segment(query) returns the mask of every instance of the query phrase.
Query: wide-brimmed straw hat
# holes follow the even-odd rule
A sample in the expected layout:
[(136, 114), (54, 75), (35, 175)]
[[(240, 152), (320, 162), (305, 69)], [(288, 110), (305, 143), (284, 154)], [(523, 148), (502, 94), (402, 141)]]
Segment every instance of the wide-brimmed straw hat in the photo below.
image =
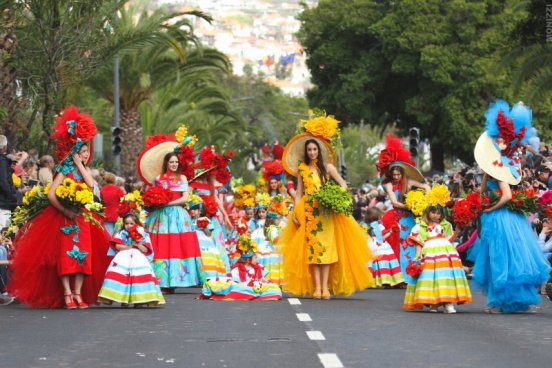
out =
[(162, 174), (163, 162), (165, 155), (171, 152), (175, 152), (175, 150), (180, 144), (175, 140), (169, 140), (160, 143), (143, 151), (140, 155), (137, 161), (137, 170), (143, 181), (153, 185), (157, 177)]
[(490, 176), (497, 180), (505, 182), (511, 185), (516, 185), (520, 183), (522, 179), (521, 170), (521, 164), (511, 161), (516, 167), (520, 174), (517, 178), (513, 176), (511, 169), (502, 163), (501, 158), (501, 153), (495, 146), (491, 137), (488, 136), (487, 132), (485, 132), (479, 137), (474, 150), (474, 156), (477, 163), (482, 170)]
[(405, 172), (405, 176), (410, 179), (420, 182), (424, 182), (424, 177), (422, 173), (415, 167), (412, 165), (405, 162), (399, 161), (394, 161), (396, 162), (392, 162), (389, 166), (390, 170), (394, 167), (402, 167)]
[(282, 159), (282, 163), (285, 169), (290, 175), (297, 176), (298, 170), (299, 162), (304, 160), (305, 152), (305, 143), (309, 140), (313, 139), (318, 142), (320, 149), (320, 153), (322, 156), (324, 163), (331, 163), (336, 164), (336, 155), (330, 143), (325, 140), (307, 133), (300, 133), (292, 138), (285, 147)]

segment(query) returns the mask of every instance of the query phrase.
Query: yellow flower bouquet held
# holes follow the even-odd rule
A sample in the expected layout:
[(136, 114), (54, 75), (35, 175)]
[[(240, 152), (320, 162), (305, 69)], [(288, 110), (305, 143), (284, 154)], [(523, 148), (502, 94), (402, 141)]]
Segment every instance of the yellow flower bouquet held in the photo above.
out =
[(56, 196), (61, 203), (67, 208), (77, 213), (83, 212), (84, 219), (96, 223), (97, 221), (93, 218), (92, 213), (103, 216), (103, 205), (94, 201), (94, 196), (92, 190), (84, 183), (78, 183), (69, 178), (65, 178), (61, 184), (56, 189)]

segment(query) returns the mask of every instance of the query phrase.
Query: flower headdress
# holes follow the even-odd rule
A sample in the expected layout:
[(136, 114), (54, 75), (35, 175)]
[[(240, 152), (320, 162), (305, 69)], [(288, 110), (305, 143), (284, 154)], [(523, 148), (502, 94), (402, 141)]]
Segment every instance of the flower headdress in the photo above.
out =
[(179, 144), (174, 150), (178, 155), (178, 157), (181, 167), (181, 171), (185, 176), (191, 180), (194, 176), (195, 171), (194, 166), (195, 159), (194, 146), (197, 141), (197, 137), (195, 135), (189, 136), (187, 135), (188, 129), (186, 125), (182, 124), (178, 129), (175, 134), (175, 138)]
[(209, 175), (214, 176), (216, 180), (223, 185), (225, 185), (230, 181), (231, 175), (228, 165), (235, 153), (235, 151), (229, 151), (222, 154), (217, 152), (214, 146), (203, 148), (199, 156), (199, 167), (205, 170), (209, 170)]
[(267, 216), (271, 218), (276, 218), (284, 216), (287, 214), (287, 210), (285, 205), (284, 202), (284, 197), (281, 195), (277, 195), (273, 197), (272, 198), (271, 203), (268, 208), (267, 212)]
[(236, 207), (241, 208), (255, 208), (255, 202), (254, 198), (256, 194), (257, 190), (256, 186), (252, 184), (241, 184), (236, 187), (235, 194), (234, 202)]
[(256, 200), (257, 204), (256, 208), (259, 209), (267, 209), (271, 202), (271, 198), (269, 194), (267, 193), (259, 193), (255, 198), (255, 202)]
[(332, 116), (328, 116), (325, 111), (318, 109), (309, 112), (310, 118), (307, 120), (300, 120), (298, 127), (298, 134), (291, 139), (286, 146), (283, 153), (282, 162), (286, 171), (293, 176), (297, 176), (299, 161), (304, 160), (305, 143), (312, 139), (316, 140), (320, 148), (320, 153), (323, 158), (324, 162), (336, 163), (335, 149), (339, 148), (341, 144), (340, 131), (338, 126), (340, 122)]
[(243, 258), (249, 258), (251, 257), (258, 251), (257, 244), (253, 239), (252, 241), (251, 237), (246, 234), (241, 234), (238, 241), (237, 247), (241, 254), (242, 259)]
[(276, 179), (280, 181), (282, 180), (284, 169), (280, 161), (275, 160), (273, 161), (268, 161), (264, 163), (262, 169), (263, 177), (267, 183), (271, 179)]
[(521, 166), (517, 151), (520, 146), (526, 144), (531, 136), (536, 133), (531, 124), (532, 116), (532, 110), (521, 102), (519, 102), (510, 109), (509, 105), (506, 101), (499, 99), (491, 104), (485, 114), (486, 122), (485, 131), (479, 138), (474, 151), (475, 158), (481, 169), (494, 178), (514, 185), (519, 183), (522, 177), (521, 172)]
[(192, 209), (195, 207), (197, 207), (202, 204), (203, 204), (203, 201), (201, 197), (197, 195), (193, 194), (190, 194), (187, 204), (188, 203), (188, 208)]
[[(55, 154), (59, 163), (57, 171), (67, 174), (72, 171), (76, 176), (77, 170), (72, 159), (72, 155), (79, 152), (82, 146), (87, 142), (92, 140), (97, 133), (96, 125), (88, 113), (80, 113), (77, 107), (72, 105), (64, 109), (56, 119), (56, 123), (53, 128), (54, 132), (51, 137), (56, 140), (56, 149)], [(92, 157), (93, 149), (89, 143), (90, 153), (89, 162)]]
[(275, 160), (279, 160), (281, 161), (284, 150), (284, 148), (279, 142), (275, 142), (275, 143), (272, 149), (272, 153)]
[(126, 194), (120, 199), (117, 211), (119, 217), (123, 217), (127, 214), (134, 214), (140, 217), (141, 210), (144, 203), (141, 193), (137, 190)]
[(415, 164), (411, 159), (410, 152), (403, 147), (401, 139), (391, 134), (386, 137), (386, 146), (380, 153), (378, 161), (376, 165), (381, 176), (384, 180), (390, 180), (391, 176), (390, 172), (392, 167), (397, 166), (402, 167), (405, 171), (406, 176), (419, 181), (423, 181), (423, 175), (415, 168)]

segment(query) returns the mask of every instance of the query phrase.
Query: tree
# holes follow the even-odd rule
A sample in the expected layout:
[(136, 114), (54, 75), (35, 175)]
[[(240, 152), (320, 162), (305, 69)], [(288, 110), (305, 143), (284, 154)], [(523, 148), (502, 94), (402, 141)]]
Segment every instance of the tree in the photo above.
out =
[[(171, 13), (167, 14), (162, 8), (147, 12), (131, 6), (128, 10), (121, 10), (119, 19), (114, 28), (114, 34), (134, 33), (139, 29), (157, 26), (159, 30), (158, 37), (152, 39), (148, 46), (134, 52), (128, 52), (122, 55), (120, 63), (120, 95), (122, 140), (121, 163), (122, 170), (125, 176), (134, 172), (138, 155), (143, 146), (144, 137), (140, 111), (140, 106), (151, 99), (155, 92), (166, 88), (176, 82), (181, 81), (195, 88), (200, 92), (215, 72), (229, 73), (230, 67), (228, 59), (217, 50), (203, 49), (193, 31), (190, 16), (198, 17), (207, 21), (212, 19), (201, 12)], [(88, 80), (88, 84), (99, 96), (113, 103), (113, 84), (111, 67), (107, 65)]]
[(472, 1), (459, 0), (447, 2), (432, 0), (422, 2), (411, 0), (397, 1), (349, 0), (337, 2), (322, 0), (316, 8), (305, 10), (300, 17), (303, 23), (298, 35), (309, 56), (307, 63), (315, 86), (308, 94), (310, 105), (323, 107), (346, 122), (357, 123), (363, 118), (371, 124), (384, 126), (395, 123), (405, 131), (408, 127), (419, 126), (423, 136), (429, 138), (432, 149), (432, 167), (441, 171), (444, 167), (444, 154), (455, 156), (473, 163), (472, 149), (477, 137), (482, 130), (483, 114), (489, 102), (499, 96), (508, 99), (510, 94), (505, 72), (496, 72), (502, 48), (506, 46), (507, 36), (525, 15), (513, 10), (513, 1), (484, 0)]
[(17, 75), (16, 71), (11, 64), (11, 60), (17, 49), (18, 45), (17, 35), (15, 33), (15, 24), (14, 15), (9, 6), (14, 4), (10, 1), (2, 1), (0, 4), (0, 10), (3, 18), (0, 28), (0, 108), (3, 112), (0, 116), (0, 133), (5, 134), (10, 142), (14, 147), (17, 143), (17, 130), (18, 110), (17, 106), (18, 102), (17, 93)]

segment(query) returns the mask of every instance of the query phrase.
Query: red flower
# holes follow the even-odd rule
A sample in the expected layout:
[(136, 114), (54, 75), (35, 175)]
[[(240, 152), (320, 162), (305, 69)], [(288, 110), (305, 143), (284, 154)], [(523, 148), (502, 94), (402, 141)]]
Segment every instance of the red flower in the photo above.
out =
[(90, 115), (86, 113), (81, 113), (78, 117), (76, 121), (75, 132), (76, 136), (82, 140), (87, 141), (93, 138), (97, 133), (97, 129), (95, 124)]
[(166, 189), (160, 186), (152, 186), (143, 194), (142, 198), (146, 207), (155, 207), (159, 206), (164, 205), (170, 202), (172, 195), (170, 189)]
[(138, 230), (138, 226), (137, 225), (133, 225), (128, 231), (129, 235), (130, 238), (135, 241), (139, 243), (140, 242), (143, 240), (143, 237)]
[(205, 207), (206, 212), (206, 216), (210, 218), (216, 216), (216, 215), (218, 211), (218, 205), (213, 196), (206, 196), (202, 197), (203, 203)]
[(407, 274), (414, 278), (416, 278), (420, 275), (423, 270), (423, 268), (419, 263), (418, 261), (412, 260), (411, 260), (407, 266), (406, 270)]
[(240, 235), (241, 235), (245, 234), (248, 230), (248, 226), (243, 223), (238, 223), (236, 227), (237, 230)]
[(197, 227), (203, 229), (207, 227), (209, 225), (210, 221), (207, 217), (200, 217), (202, 218), (198, 218), (196, 222)]
[(167, 141), (175, 141), (174, 134), (169, 135), (160, 133), (162, 134), (157, 135), (148, 137), (148, 138), (145, 143), (145, 148), (148, 149), (160, 143)]
[(516, 207), (520, 208), (524, 206), (524, 200), (522, 199), (520, 199), (515, 202)]

